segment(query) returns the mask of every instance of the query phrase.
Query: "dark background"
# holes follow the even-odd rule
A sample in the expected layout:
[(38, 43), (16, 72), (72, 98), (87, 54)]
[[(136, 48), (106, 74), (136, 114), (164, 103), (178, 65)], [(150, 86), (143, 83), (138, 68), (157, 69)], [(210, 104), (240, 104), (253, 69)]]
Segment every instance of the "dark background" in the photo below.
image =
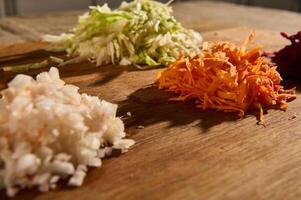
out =
[[(102, 4), (106, 2), (111, 6), (115, 7), (119, 5), (122, 0), (0, 0), (0, 16), (24, 15), (28, 15), (37, 14), (55, 11), (76, 10), (82, 9), (86, 9), (90, 5)], [(272, 8), (289, 10), (299, 12), (301, 11), (301, 0), (220, 0), (223, 1), (228, 2), (245, 5), (267, 7)], [(174, 0), (174, 2), (179, 2), (188, 1), (188, 0)], [(160, 0), (163, 2), (167, 2), (169, 0)], [(189, 0), (191, 1), (204, 1), (202, 0)], [(210, 0), (215, 1), (217, 0)]]

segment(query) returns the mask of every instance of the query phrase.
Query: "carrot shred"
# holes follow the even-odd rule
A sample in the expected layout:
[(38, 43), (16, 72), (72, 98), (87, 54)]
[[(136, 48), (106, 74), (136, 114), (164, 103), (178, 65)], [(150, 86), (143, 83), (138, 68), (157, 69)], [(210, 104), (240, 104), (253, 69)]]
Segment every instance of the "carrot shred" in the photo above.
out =
[(204, 110), (209, 109), (214, 109), (226, 112), (238, 112), (240, 116), (244, 116), (246, 111), (252, 109), (256, 109), (260, 111), (259, 121), (263, 123), (263, 108), (270, 106), (277, 106), (281, 109), (287, 110), (287, 102), (296, 98), (295, 88), (286, 91), (280, 83), (282, 79), (280, 75), (276, 70), (276, 66), (270, 61), (263, 57), (261, 51), (261, 47), (256, 47), (247, 51), (248, 45), (254, 36), (252, 33), (241, 46), (236, 45), (228, 41), (204, 43), (202, 52), (191, 59), (185, 58), (182, 53), (179, 58), (158, 74), (158, 87), (178, 94), (179, 96), (170, 100), (181, 100), (179, 101), (195, 100), (196, 106)]

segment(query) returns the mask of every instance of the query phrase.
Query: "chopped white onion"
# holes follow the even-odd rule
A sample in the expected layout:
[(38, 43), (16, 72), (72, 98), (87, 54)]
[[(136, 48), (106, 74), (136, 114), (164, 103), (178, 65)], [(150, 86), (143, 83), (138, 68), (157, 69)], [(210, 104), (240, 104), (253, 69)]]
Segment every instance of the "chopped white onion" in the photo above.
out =
[(49, 72), (44, 72), (38, 75), (35, 81), (31, 76), (22, 75), (18, 75), (8, 84), (8, 88), (1, 91), (0, 106), (0, 188), (6, 188), (8, 196), (14, 196), (20, 189), (36, 186), (39, 190), (44, 192), (56, 187), (56, 183), (61, 179), (69, 178), (68, 184), (74, 186), (80, 186), (85, 178), (88, 166), (93, 167), (101, 167), (101, 158), (110, 155), (112, 148), (119, 149), (124, 152), (135, 143), (133, 140), (123, 139), (125, 135), (123, 122), (118, 118), (116, 118), (117, 105), (101, 100), (97, 97), (93, 97), (86, 94), (80, 94), (77, 87), (71, 85), (67, 85), (60, 79), (58, 70), (52, 67)]

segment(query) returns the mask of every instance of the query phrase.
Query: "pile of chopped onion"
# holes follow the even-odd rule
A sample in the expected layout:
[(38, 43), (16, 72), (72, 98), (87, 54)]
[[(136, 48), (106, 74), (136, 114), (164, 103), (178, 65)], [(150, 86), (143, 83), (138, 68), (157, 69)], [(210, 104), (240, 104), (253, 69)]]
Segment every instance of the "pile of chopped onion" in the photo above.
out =
[(287, 101), (296, 98), (294, 88), (290, 90), (284, 90), (280, 84), (281, 78), (272, 62), (266, 60), (261, 56), (261, 52), (259, 47), (250, 50), (246, 50), (248, 44), (253, 35), (251, 35), (241, 47), (229, 42), (220, 42), (204, 43), (202, 53), (191, 59), (186, 58), (182, 56), (175, 62), (170, 64), (168, 68), (159, 74), (158, 80), (160, 89), (165, 89), (179, 94), (179, 96), (171, 100), (185, 101), (193, 99), (198, 107), (204, 110), (209, 109), (214, 109), (226, 112), (238, 112), (242, 117), (248, 109), (260, 109), (260, 119), (263, 120), (263, 107), (278, 105), (284, 110), (287, 109)]
[(146, 65), (150, 66), (165, 65), (176, 60), (182, 50), (186, 56), (192, 57), (199, 52), (199, 47), (202, 41), (200, 34), (192, 30), (184, 29), (180, 23), (171, 15), (172, 9), (166, 4), (150, 0), (135, 0), (129, 3), (123, 2), (118, 9), (112, 10), (106, 4), (102, 6), (90, 7), (91, 11), (79, 17), (79, 23), (70, 34), (64, 34), (57, 36), (46, 35), (44, 39), (54, 44), (53, 48), (66, 50), (70, 56), (78, 56), (81, 58), (96, 62), (97, 66), (109, 63), (124, 65)]
[(46, 191), (56, 187), (56, 183), (61, 179), (68, 179), (68, 185), (75, 186), (80, 186), (85, 178), (88, 167), (101, 167), (101, 158), (108, 156), (113, 149), (120, 149), (123, 153), (134, 144), (134, 140), (124, 139), (125, 135), (123, 122), (116, 115), (117, 105), (112, 104), (98, 98), (84, 94), (80, 94), (77, 87), (73, 85), (66, 85), (60, 78), (57, 68), (51, 68), (49, 72), (45, 72), (38, 75), (35, 81), (31, 76), (22, 75), (18, 75), (8, 84), (8, 88), (0, 92), (2, 96), (0, 100), (0, 188), (6, 188), (8, 196), (14, 196), (21, 188), (28, 188), (37, 186), (40, 191)]

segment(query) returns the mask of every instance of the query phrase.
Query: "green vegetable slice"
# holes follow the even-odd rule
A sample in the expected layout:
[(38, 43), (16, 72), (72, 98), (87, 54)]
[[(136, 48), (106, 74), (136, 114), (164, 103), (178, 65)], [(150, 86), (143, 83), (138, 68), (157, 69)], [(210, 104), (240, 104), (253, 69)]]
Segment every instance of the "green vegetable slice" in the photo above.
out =
[(135, 0), (129, 3), (123, 2), (116, 10), (111, 10), (107, 5), (90, 7), (90, 11), (79, 17), (79, 24), (73, 29), (72, 33), (55, 36), (48, 35), (43, 38), (53, 43), (52, 50), (65, 49), (70, 56), (77, 56), (82, 57), (94, 62), (98, 65), (110, 63), (124, 65), (147, 65), (152, 66), (165, 65), (176, 60), (181, 52), (188, 57), (192, 57), (199, 53), (199, 47), (202, 41), (201, 35), (195, 31), (183, 28), (181, 24), (171, 15), (172, 11), (168, 4), (164, 4), (150, 0)]

